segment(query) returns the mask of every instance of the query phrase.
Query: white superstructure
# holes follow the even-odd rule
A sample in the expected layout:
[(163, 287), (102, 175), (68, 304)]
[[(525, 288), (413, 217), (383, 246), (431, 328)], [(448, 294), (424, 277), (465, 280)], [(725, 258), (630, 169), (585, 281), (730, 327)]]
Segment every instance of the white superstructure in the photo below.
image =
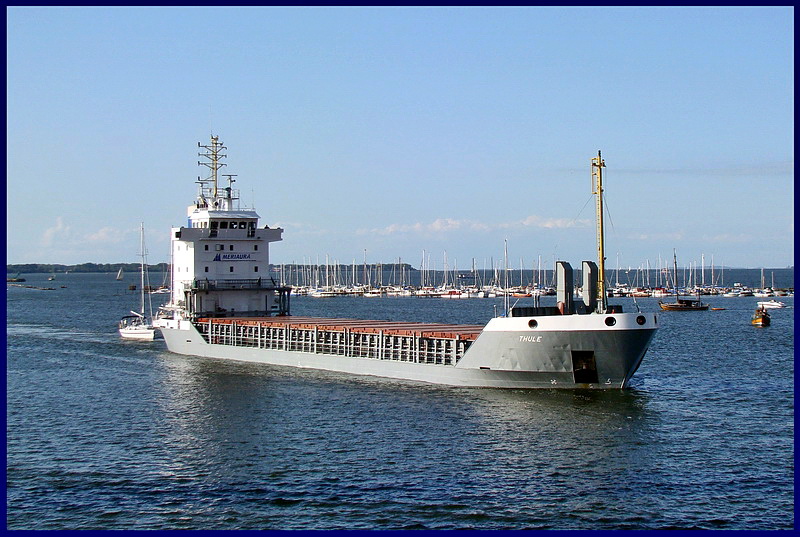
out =
[(198, 154), (207, 160), (199, 163), (211, 169), (211, 175), (205, 179), (198, 179), (198, 192), (196, 201), (187, 208), (187, 225), (171, 229), (172, 288), (170, 307), (188, 316), (212, 316), (278, 315), (288, 313), (288, 289), (282, 288), (269, 276), (269, 243), (282, 240), (282, 228), (259, 227), (259, 216), (253, 208), (239, 208), (239, 191), (232, 188), (235, 175), (227, 175), (228, 187), (219, 187), (219, 171), (225, 164), (221, 162), (225, 148), (217, 136), (212, 136), (210, 145), (197, 145), (206, 151)]

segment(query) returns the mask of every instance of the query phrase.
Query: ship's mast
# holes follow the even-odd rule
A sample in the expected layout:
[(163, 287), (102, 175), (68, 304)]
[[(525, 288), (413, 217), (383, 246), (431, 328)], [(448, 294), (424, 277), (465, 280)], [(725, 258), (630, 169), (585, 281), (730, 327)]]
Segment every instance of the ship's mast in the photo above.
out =
[(604, 243), (603, 216), (603, 195), (602, 170), (605, 166), (604, 161), (602, 160), (600, 151), (598, 151), (598, 156), (591, 159), (592, 180), (593, 193), (596, 197), (597, 244), (598, 250), (598, 300), (597, 313), (606, 313), (607, 295), (605, 285), (605, 266)]
[(209, 161), (205, 162), (198, 161), (198, 165), (202, 165), (208, 167), (211, 171), (211, 176), (205, 180), (201, 180), (201, 183), (212, 182), (212, 196), (215, 200), (218, 196), (218, 172), (225, 164), (219, 160), (228, 156), (220, 152), (227, 149), (219, 140), (219, 137), (211, 135), (211, 145), (202, 145), (198, 141), (198, 147), (205, 149), (206, 153), (198, 153), (198, 156), (206, 158)]

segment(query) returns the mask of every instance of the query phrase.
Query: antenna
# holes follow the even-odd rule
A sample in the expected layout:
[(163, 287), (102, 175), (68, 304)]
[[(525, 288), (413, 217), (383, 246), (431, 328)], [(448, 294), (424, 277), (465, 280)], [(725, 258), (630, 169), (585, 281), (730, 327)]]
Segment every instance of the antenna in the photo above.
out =
[(198, 141), (198, 147), (206, 150), (206, 153), (198, 153), (198, 156), (205, 158), (208, 162), (198, 161), (198, 165), (207, 166), (211, 171), (211, 176), (203, 181), (205, 182), (211, 182), (213, 187), (212, 197), (218, 198), (218, 170), (227, 165), (219, 160), (228, 156), (220, 151), (227, 149), (219, 139), (219, 137), (211, 134), (211, 145), (202, 145)]

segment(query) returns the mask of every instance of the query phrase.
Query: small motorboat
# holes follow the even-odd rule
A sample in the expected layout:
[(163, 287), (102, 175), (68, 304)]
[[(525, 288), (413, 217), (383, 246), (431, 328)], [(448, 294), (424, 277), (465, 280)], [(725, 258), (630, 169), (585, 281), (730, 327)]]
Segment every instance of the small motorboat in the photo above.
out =
[(786, 304), (782, 302), (773, 299), (768, 301), (761, 301), (757, 302), (758, 306), (765, 308), (775, 309), (776, 308), (785, 308)]
[(751, 319), (751, 324), (755, 326), (769, 326), (771, 321), (770, 316), (766, 309), (762, 307), (757, 307)]

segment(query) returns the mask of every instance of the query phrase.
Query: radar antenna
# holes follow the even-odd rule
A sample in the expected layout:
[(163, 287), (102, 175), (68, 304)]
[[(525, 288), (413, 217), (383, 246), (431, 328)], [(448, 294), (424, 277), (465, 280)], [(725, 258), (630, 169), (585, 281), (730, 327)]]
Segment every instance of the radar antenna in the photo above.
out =
[(198, 147), (205, 149), (205, 153), (198, 153), (198, 156), (205, 158), (207, 162), (198, 161), (198, 165), (207, 166), (211, 171), (210, 177), (200, 181), (205, 187), (211, 182), (211, 193), (213, 198), (218, 198), (218, 170), (227, 165), (221, 162), (221, 158), (227, 158), (226, 154), (220, 152), (227, 149), (219, 140), (219, 137), (211, 135), (211, 145), (202, 145), (198, 141)]

